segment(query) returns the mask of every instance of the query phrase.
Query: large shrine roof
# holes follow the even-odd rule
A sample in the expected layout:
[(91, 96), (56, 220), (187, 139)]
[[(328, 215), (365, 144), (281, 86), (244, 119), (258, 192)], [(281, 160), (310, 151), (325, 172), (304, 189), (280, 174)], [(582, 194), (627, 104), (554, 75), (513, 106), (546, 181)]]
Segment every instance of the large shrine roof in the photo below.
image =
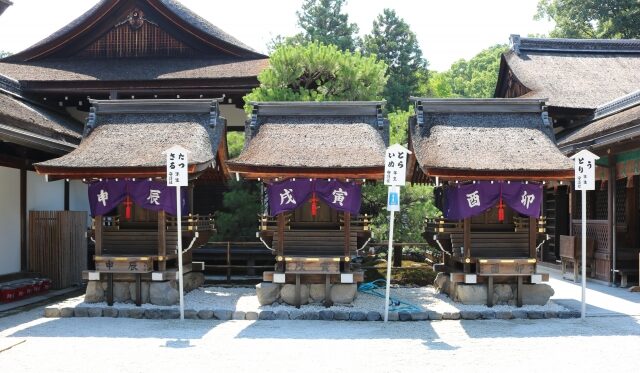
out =
[(592, 116), (584, 120), (577, 129), (569, 133), (558, 140), (559, 147), (568, 153), (572, 153), (583, 148), (591, 147), (598, 148), (616, 142), (620, 142), (632, 139), (635, 135), (630, 133), (630, 131), (637, 133), (640, 122), (640, 89), (628, 95), (619, 98), (598, 107)]
[(518, 35), (511, 35), (511, 49), (503, 54), (496, 92), (496, 97), (503, 97), (509, 81), (512, 77), (526, 87), (527, 91), (521, 98), (529, 98), (546, 99), (548, 106), (575, 109), (593, 109), (605, 103), (635, 91), (640, 87), (640, 49), (640, 40), (551, 39), (533, 38), (523, 38)]
[(254, 103), (254, 112), (251, 121), (246, 124), (245, 146), (240, 156), (227, 162), (231, 171), (249, 174), (270, 174), (274, 177), (292, 174), (324, 176), (328, 177), (349, 176), (369, 174), (381, 179), (383, 171), (385, 150), (388, 144), (388, 122), (382, 118), (381, 109), (383, 102), (273, 102), (271, 103)]
[(81, 139), (82, 125), (69, 117), (38, 105), (23, 97), (18, 83), (0, 74), (0, 140), (17, 143), (31, 148), (35, 148), (52, 153), (62, 154), (75, 148)]
[(410, 146), (418, 163), (418, 171), (428, 176), (455, 177), (464, 180), (465, 175), (471, 179), (484, 176), (497, 179), (510, 178), (531, 179), (553, 177), (566, 177), (573, 172), (572, 162), (557, 148), (550, 124), (542, 118), (544, 101), (517, 99), (441, 99), (413, 98), (416, 104), (416, 115), (410, 119)]

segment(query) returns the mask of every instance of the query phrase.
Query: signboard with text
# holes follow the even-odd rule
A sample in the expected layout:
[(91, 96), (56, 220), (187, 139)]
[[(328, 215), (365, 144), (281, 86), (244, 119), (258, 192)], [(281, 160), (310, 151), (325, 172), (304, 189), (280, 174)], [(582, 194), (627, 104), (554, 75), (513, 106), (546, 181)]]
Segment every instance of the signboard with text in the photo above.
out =
[(167, 186), (188, 186), (188, 151), (184, 148), (178, 145), (175, 145), (165, 151), (166, 155), (166, 172)]
[(596, 169), (595, 161), (600, 158), (587, 150), (582, 150), (570, 158), (574, 159), (575, 165), (575, 190), (595, 190), (595, 167)]
[(412, 152), (397, 143), (387, 148), (385, 155), (384, 185), (397, 186), (404, 186), (405, 184), (408, 155)]

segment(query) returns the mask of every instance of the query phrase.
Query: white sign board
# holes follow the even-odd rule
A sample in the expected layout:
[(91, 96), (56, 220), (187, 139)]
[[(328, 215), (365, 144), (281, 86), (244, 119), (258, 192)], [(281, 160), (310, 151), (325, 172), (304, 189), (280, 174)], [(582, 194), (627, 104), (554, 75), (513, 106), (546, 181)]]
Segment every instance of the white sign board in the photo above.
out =
[(164, 152), (166, 155), (166, 172), (167, 186), (188, 186), (188, 150), (178, 145), (175, 145)]
[(600, 158), (587, 150), (582, 150), (571, 157), (575, 163), (575, 190), (595, 190), (595, 161)]
[(387, 206), (387, 210), (390, 211), (400, 211), (400, 187), (398, 186), (389, 186), (388, 191)]
[(395, 144), (386, 149), (385, 160), (384, 185), (397, 186), (404, 186), (405, 184), (408, 155), (412, 153), (409, 150), (398, 144)]

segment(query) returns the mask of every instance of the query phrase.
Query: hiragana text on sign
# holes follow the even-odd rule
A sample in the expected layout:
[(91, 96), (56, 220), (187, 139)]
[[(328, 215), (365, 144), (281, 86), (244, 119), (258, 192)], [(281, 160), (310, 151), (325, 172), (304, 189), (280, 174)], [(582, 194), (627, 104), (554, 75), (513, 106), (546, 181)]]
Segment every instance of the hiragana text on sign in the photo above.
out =
[(387, 148), (385, 155), (385, 164), (384, 183), (385, 185), (400, 186), (405, 186), (406, 170), (409, 151), (403, 147), (397, 144)]
[(586, 150), (583, 150), (573, 156), (575, 164), (575, 190), (595, 190), (595, 162), (599, 157), (592, 153)]
[(166, 151), (167, 161), (167, 186), (188, 186), (188, 151), (180, 146), (174, 146)]

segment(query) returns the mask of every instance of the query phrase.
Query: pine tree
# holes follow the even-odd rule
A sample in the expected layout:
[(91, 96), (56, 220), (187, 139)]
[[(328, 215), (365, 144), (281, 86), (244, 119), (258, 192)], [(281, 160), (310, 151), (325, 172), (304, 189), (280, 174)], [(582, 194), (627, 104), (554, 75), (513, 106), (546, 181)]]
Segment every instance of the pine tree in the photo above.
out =
[(391, 9), (384, 9), (383, 13), (379, 15), (373, 23), (373, 28), (371, 34), (364, 37), (364, 50), (366, 54), (374, 54), (389, 66), (388, 74), (389, 78), (384, 93), (389, 110), (406, 109), (409, 105), (408, 99), (411, 94), (417, 92), (421, 75), (427, 67), (427, 62), (423, 57), (415, 33), (411, 31), (410, 26)]
[(355, 23), (349, 23), (348, 15), (342, 11), (342, 7), (346, 4), (346, 0), (305, 0), (302, 7), (301, 11), (297, 12), (298, 20), (298, 25), (303, 29), (302, 39), (308, 42), (316, 41), (326, 45), (336, 45), (340, 50), (347, 51), (354, 51), (358, 43), (357, 34), (359, 30)]

